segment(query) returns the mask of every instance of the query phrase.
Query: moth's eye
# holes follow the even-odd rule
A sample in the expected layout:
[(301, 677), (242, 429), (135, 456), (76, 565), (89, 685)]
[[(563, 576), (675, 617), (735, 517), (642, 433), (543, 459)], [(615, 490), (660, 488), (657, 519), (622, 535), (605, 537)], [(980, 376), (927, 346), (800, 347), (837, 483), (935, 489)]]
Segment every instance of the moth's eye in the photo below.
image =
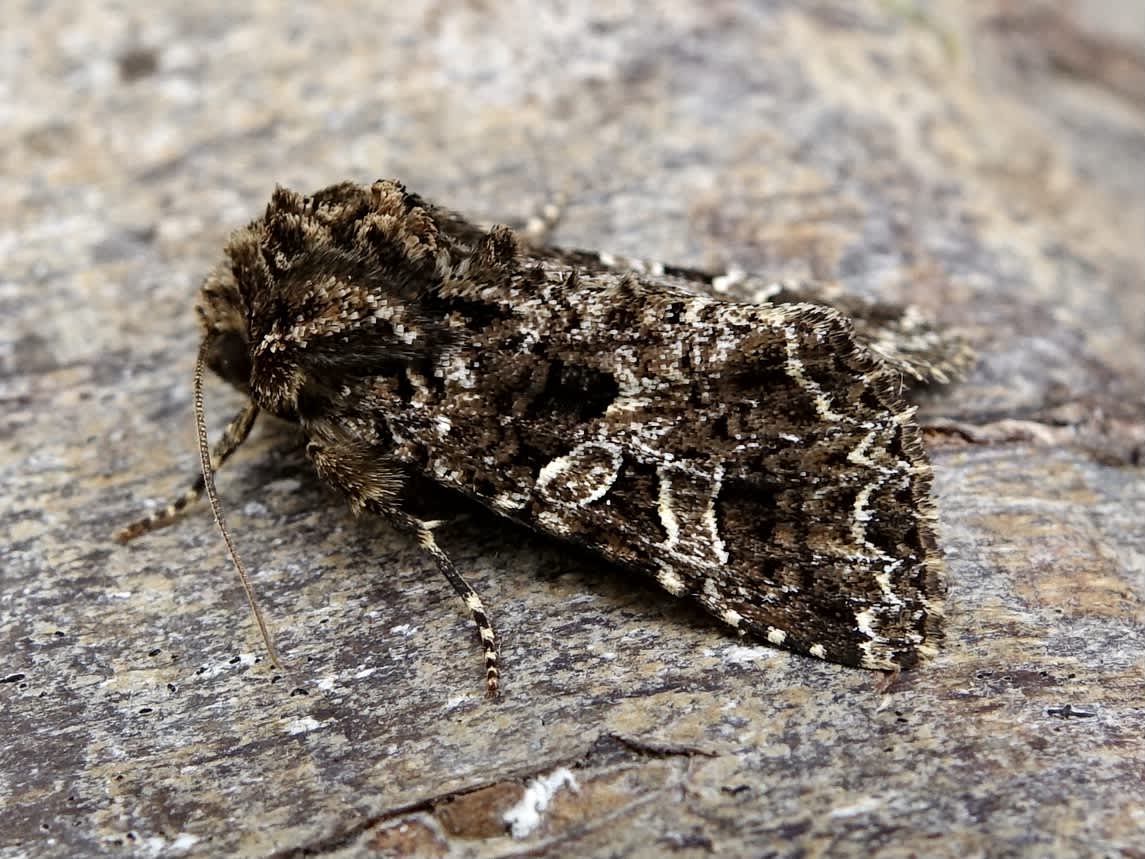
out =
[(206, 360), (207, 366), (225, 381), (244, 391), (248, 389), (252, 366), (246, 342), (237, 332), (230, 331), (210, 335)]

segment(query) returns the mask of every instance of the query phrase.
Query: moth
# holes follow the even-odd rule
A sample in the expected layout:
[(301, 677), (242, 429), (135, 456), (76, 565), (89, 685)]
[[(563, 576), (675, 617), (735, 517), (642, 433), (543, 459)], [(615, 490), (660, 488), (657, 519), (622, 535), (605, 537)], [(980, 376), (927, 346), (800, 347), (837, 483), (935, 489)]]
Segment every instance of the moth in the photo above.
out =
[[(968, 366), (969, 350), (910, 310), (851, 298), (812, 284), (771, 284), (743, 274), (720, 275), (552, 247), (542, 238), (504, 226), (484, 227), (409, 192), (395, 180), (364, 187), (344, 182), (306, 196), (278, 187), (261, 217), (234, 233), (201, 288), (196, 309), (202, 336), (194, 378), (202, 469), (194, 485), (167, 507), (119, 532), (123, 542), (166, 524), (206, 491), (268, 647), (274, 650), (218, 505), (212, 475), (242, 445), (261, 411), (299, 426), (316, 473), (358, 510), (376, 514), (417, 541), (466, 603), (483, 644), (487, 692), (499, 691), (498, 642), (482, 602), (436, 542), (435, 520), (415, 512), (431, 489), (463, 496), (521, 524), (584, 547), (614, 565), (650, 576), (671, 594), (693, 600), (732, 628), (777, 646), (844, 665), (896, 671), (933, 654), (941, 638), (943, 577), (930, 492), (932, 476), (914, 414), (901, 395), (905, 383), (943, 381)], [(248, 402), (209, 451), (203, 414), (204, 366), (245, 395)]]

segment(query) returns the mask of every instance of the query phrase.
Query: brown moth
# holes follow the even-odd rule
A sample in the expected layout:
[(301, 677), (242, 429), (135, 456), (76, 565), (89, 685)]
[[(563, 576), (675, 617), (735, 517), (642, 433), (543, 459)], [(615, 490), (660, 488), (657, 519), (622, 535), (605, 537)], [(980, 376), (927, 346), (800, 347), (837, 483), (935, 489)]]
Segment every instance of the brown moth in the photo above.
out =
[[(640, 263), (531, 243), (503, 225), (486, 229), (408, 192), (396, 181), (379, 181), (369, 187), (341, 183), (307, 196), (278, 188), (261, 218), (234, 233), (201, 290), (197, 310), (203, 334), (195, 382), (203, 476), (175, 503), (119, 533), (124, 542), (168, 522), (206, 490), (254, 608), (254, 601), (214, 498), (212, 475), (243, 442), (261, 410), (299, 425), (317, 474), (358, 509), (377, 514), (416, 539), (466, 602), (483, 642), (488, 693), (499, 691), (498, 646), (484, 606), (435, 541), (435, 524), (411, 512), (411, 501), (427, 481), (552, 536), (584, 546), (615, 565), (649, 575), (672, 594), (694, 600), (731, 627), (780, 647), (846, 665), (885, 670), (907, 669), (934, 652), (941, 637), (943, 579), (930, 491), (932, 477), (912, 408), (900, 398), (904, 381), (941, 381), (969, 365), (969, 350), (907, 310), (852, 299), (814, 285), (768, 285), (755, 278)], [(201, 418), (203, 366), (249, 397), (210, 453)], [(716, 297), (733, 289), (756, 297), (755, 303)]]

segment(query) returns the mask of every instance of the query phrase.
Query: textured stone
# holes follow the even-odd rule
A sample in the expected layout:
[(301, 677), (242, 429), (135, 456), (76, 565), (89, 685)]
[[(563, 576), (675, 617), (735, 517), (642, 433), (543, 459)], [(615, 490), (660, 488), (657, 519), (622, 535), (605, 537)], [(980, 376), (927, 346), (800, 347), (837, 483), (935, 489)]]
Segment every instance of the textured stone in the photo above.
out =
[[(1145, 531), (1145, 403), (1145, 96), (1135, 72), (1145, 55), (1133, 2), (948, 4), (823, 3), (404, 4), (13, 3), (0, 33), (0, 256), (0, 483), (0, 855), (496, 856), (531, 849), (546, 855), (1145, 856)], [(891, 681), (738, 640), (699, 613), (646, 585), (477, 513), (438, 536), (483, 596), (504, 635), (505, 700), (483, 699), (479, 650), (463, 607), (416, 547), (370, 520), (355, 521), (315, 480), (289, 427), (263, 426), (219, 478), (224, 505), (290, 669), (280, 680), (268, 669), (210, 517), (202, 511), (127, 548), (111, 543), (113, 530), (183, 487), (196, 467), (190, 409), (194, 290), (229, 231), (261, 210), (275, 181), (302, 189), (387, 175), (476, 216), (520, 216), (556, 187), (573, 193), (561, 241), (680, 262), (837, 279), (859, 293), (912, 301), (971, 335), (983, 358), (970, 380), (924, 398), (951, 589), (947, 644), (937, 660)], [(496, 824), (530, 782), (565, 766), (580, 787), (556, 790), (535, 833), (515, 843)], [(239, 403), (216, 384), (207, 406), (216, 431)]]

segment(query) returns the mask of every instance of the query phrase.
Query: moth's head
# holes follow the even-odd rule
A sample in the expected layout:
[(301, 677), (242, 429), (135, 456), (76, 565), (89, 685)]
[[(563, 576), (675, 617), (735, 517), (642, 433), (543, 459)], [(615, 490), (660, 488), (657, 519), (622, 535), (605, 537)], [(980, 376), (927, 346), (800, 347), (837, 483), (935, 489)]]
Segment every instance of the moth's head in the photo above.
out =
[(246, 310), (231, 267), (225, 264), (216, 268), (205, 280), (201, 288), (196, 308), (201, 331), (205, 363), (218, 376), (242, 392), (249, 393), (252, 364), (249, 344), (250, 336)]

